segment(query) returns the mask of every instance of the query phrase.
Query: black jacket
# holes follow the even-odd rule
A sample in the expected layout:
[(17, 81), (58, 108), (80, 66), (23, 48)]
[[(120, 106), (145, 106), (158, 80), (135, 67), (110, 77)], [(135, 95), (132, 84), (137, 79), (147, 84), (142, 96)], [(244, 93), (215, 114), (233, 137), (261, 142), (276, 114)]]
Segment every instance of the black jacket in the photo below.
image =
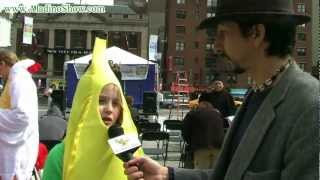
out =
[(223, 116), (224, 117), (226, 117), (234, 114), (235, 110), (235, 105), (233, 99), (233, 98), (227, 91), (223, 90), (218, 92), (214, 91), (209, 93), (204, 93), (200, 96), (199, 101), (206, 101), (210, 102), (213, 106), (219, 110)]

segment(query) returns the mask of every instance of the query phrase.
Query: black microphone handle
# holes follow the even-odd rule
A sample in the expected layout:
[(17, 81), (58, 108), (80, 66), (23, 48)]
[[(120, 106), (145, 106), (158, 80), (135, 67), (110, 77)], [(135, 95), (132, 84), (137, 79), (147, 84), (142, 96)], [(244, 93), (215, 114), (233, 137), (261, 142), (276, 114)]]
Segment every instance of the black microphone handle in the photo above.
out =
[(132, 159), (134, 158), (133, 155), (139, 147), (135, 147), (137, 148), (130, 149), (124, 152), (117, 154), (117, 158), (118, 156), (123, 162), (127, 162)]
[(123, 162), (127, 162), (132, 159), (133, 159), (133, 153), (129, 152), (123, 152), (125, 153), (121, 153), (117, 155), (119, 159), (120, 158)]

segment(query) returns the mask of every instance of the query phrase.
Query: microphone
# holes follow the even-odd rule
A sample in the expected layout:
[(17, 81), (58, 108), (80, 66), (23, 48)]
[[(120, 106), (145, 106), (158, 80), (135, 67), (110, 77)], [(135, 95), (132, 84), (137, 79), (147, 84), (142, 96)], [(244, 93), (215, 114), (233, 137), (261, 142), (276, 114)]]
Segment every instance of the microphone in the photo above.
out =
[(132, 159), (133, 159), (133, 155), (134, 153), (141, 145), (137, 135), (125, 135), (124, 132), (123, 128), (119, 125), (117, 124), (113, 124), (115, 125), (110, 126), (108, 130), (109, 139), (108, 142), (114, 154), (120, 159), (125, 162), (127, 162)]

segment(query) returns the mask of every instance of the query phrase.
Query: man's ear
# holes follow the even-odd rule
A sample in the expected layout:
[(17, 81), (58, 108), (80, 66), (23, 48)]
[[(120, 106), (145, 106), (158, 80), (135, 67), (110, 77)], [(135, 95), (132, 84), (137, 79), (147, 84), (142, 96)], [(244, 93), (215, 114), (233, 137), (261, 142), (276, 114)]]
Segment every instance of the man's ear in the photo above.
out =
[(254, 40), (255, 46), (262, 46), (260, 45), (264, 42), (265, 34), (265, 26), (262, 24), (257, 24), (258, 25), (254, 25), (252, 28), (252, 33), (251, 35)]

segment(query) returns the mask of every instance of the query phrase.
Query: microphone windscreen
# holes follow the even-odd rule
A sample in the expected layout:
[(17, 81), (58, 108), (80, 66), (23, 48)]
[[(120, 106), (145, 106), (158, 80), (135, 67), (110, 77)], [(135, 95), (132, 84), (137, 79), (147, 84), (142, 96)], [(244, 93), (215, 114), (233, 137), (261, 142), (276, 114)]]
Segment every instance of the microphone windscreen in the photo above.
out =
[(123, 161), (126, 162), (133, 158), (133, 154), (141, 145), (141, 144), (137, 136), (131, 135), (125, 135), (124, 132), (123, 128), (119, 125), (116, 124), (109, 127), (108, 132), (109, 137), (108, 142), (114, 154)]
[(124, 134), (124, 131), (122, 127), (116, 124), (111, 126), (110, 126), (108, 130), (108, 135), (110, 139), (116, 137), (120, 136)]

